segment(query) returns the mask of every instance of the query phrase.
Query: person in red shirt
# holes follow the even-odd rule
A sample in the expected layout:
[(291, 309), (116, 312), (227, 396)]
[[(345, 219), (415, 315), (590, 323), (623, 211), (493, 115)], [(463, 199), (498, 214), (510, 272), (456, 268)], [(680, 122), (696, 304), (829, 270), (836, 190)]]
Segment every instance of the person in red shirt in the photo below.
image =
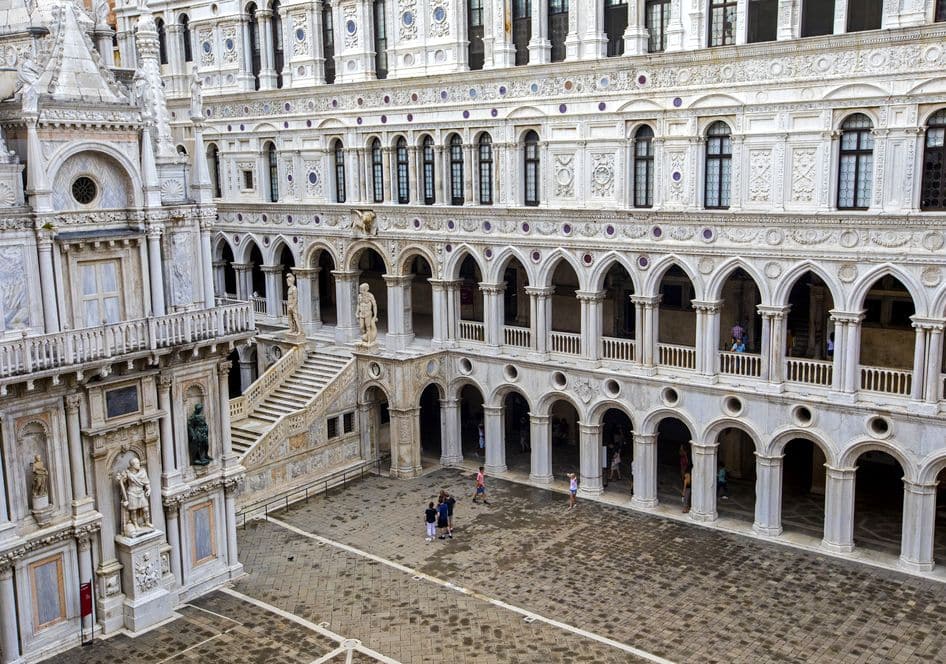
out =
[(476, 476), (476, 481), (475, 492), (473, 498), (473, 502), (478, 502), (478, 498), (482, 497), (483, 503), (488, 505), (490, 503), (486, 498), (485, 476), (484, 467), (481, 466)]

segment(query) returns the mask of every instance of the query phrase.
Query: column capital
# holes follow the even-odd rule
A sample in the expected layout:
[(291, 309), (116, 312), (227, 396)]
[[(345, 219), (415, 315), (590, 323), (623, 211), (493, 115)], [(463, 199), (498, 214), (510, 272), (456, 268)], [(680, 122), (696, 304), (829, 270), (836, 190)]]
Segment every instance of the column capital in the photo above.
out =
[(691, 304), (694, 309), (701, 312), (714, 314), (720, 311), (724, 302), (723, 300), (702, 300), (704, 301), (693, 299), (695, 300), (691, 300)]
[(65, 398), (65, 402), (66, 412), (69, 414), (74, 414), (78, 411), (81, 398), (79, 394), (68, 394)]
[(306, 278), (310, 278), (316, 276), (320, 273), (322, 268), (318, 267), (313, 268), (292, 268), (291, 271), (294, 274), (300, 277)]
[(489, 282), (480, 282), (478, 286), (481, 292), (488, 295), (495, 295), (504, 293), (506, 289), (506, 282), (497, 282), (493, 283)]
[(707, 443), (691, 440), (689, 442), (692, 453), (707, 454), (715, 454), (719, 447), (718, 442)]
[(774, 319), (781, 319), (787, 316), (790, 312), (792, 308), (790, 304), (781, 306), (775, 305), (761, 305), (757, 305), (757, 311), (762, 317)]
[(219, 363), (217, 367), (217, 372), (221, 379), (223, 379), (227, 377), (232, 367), (232, 362), (228, 360), (224, 360)]
[(419, 413), (420, 411), (420, 407), (415, 407), (413, 408), (389, 408), (389, 412), (392, 416), (401, 417), (410, 417)]
[(923, 317), (915, 315), (910, 317), (912, 322), (912, 326), (916, 329), (933, 330), (942, 331), (946, 325), (946, 320), (939, 318)]
[(552, 418), (548, 415), (536, 415), (529, 412), (530, 423), (538, 425), (548, 425)]
[(332, 270), (331, 273), (335, 278), (337, 280), (347, 281), (348, 280), (356, 280), (362, 272), (359, 270)]
[(149, 222), (146, 226), (146, 235), (149, 240), (156, 240), (160, 238), (164, 231), (164, 225), (160, 223), (156, 222)]
[(173, 382), (173, 377), (170, 373), (166, 372), (162, 372), (159, 376), (159, 387), (161, 391), (168, 391), (171, 389)]
[(928, 483), (920, 483), (907, 480), (903, 480), (904, 490), (912, 494), (921, 495), (935, 495), (937, 491), (938, 482)]
[(856, 475), (857, 467), (835, 467), (825, 464), (826, 473), (829, 478), (847, 481), (853, 481)]
[(237, 271), (248, 270), (252, 269), (254, 263), (243, 263), (231, 262), (230, 265), (233, 269)]
[(575, 295), (578, 300), (582, 302), (599, 302), (605, 299), (607, 295), (607, 291), (576, 291)]
[(554, 287), (550, 286), (539, 287), (527, 286), (523, 288), (527, 295), (537, 297), (550, 297), (554, 292)]
[(283, 265), (279, 264), (272, 265), (260, 265), (261, 270), (265, 273), (281, 273), (283, 270)]
[(490, 406), (484, 405), (483, 408), (484, 414), (495, 415), (501, 415), (504, 409), (503, 406)]
[(450, 408), (458, 408), (460, 403), (460, 398), (449, 396), (444, 398), (440, 399), (440, 403), (441, 407)]
[(578, 422), (578, 426), (580, 433), (592, 435), (599, 435), (604, 425), (600, 423), (596, 424), (590, 424), (582, 422)]
[(663, 296), (659, 295), (648, 296), (633, 294), (629, 296), (633, 303), (641, 305), (647, 308), (651, 308), (659, 306)]
[(656, 445), (657, 434), (645, 434), (638, 432), (633, 432), (633, 441), (635, 444), (650, 445)]
[(384, 274), (382, 277), (388, 287), (402, 287), (411, 285), (414, 279), (414, 274), (404, 275), (394, 275)]
[(756, 452), (755, 454), (758, 465), (765, 467), (780, 467), (782, 464), (784, 456), (783, 454), (775, 455), (766, 455)]
[(829, 311), (831, 321), (836, 323), (847, 324), (860, 324), (864, 319), (867, 311), (851, 312), (838, 311), (836, 308)]

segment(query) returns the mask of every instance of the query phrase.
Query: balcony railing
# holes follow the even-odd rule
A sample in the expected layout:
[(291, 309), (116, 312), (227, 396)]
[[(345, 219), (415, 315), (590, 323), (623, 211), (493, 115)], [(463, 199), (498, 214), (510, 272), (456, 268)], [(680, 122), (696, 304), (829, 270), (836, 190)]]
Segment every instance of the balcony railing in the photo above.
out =
[(603, 359), (631, 362), (635, 361), (636, 353), (636, 345), (633, 339), (602, 337), (602, 355)]
[(720, 367), (720, 374), (752, 377), (760, 377), (762, 368), (761, 355), (756, 354), (725, 351), (719, 352)]
[(462, 340), (481, 342), (485, 342), (485, 328), (483, 322), (473, 321), (459, 320), (459, 335)]
[(199, 310), (133, 320), (103, 326), (21, 338), (0, 343), (0, 378), (4, 378), (79, 365), (90, 362), (118, 358), (125, 354), (162, 349), (255, 330), (255, 318), (249, 304), (241, 303)]
[(861, 390), (904, 396), (910, 396), (912, 387), (912, 371), (888, 368), (865, 366), (861, 365), (860, 370), (861, 382), (860, 386)]
[(572, 355), (580, 355), (581, 351), (581, 335), (576, 333), (551, 331), (550, 336), (550, 346), (551, 352)]
[(252, 296), (250, 299), (254, 312), (263, 316), (267, 315), (267, 306), (265, 298), (256, 296)]
[(827, 387), (831, 387), (833, 383), (833, 362), (803, 358), (786, 358), (786, 364), (785, 381), (794, 382)]
[(526, 348), (531, 348), (531, 329), (517, 326), (504, 326), (504, 345)]
[(696, 370), (696, 350), (694, 347), (678, 345), (658, 343), (658, 363), (664, 366), (668, 366), (691, 370)]

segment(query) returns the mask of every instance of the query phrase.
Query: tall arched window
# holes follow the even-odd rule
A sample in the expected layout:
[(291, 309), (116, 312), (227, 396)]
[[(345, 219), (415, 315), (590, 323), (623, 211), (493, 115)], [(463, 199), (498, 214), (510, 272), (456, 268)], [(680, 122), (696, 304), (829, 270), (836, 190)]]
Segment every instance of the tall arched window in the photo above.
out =
[(388, 74), (387, 38), (386, 29), (385, 0), (374, 0), (373, 7), (375, 60), (376, 74), (377, 79), (386, 79)]
[(159, 48), (159, 61), (162, 66), (168, 64), (167, 44), (165, 23), (163, 19), (159, 18), (155, 20), (156, 29), (158, 34)]
[(928, 120), (925, 141), (921, 195), (921, 209), (928, 210), (946, 210), (946, 177), (944, 177), (944, 167), (946, 167), (946, 125), (946, 109), (942, 109), (933, 114)]
[(481, 70), (484, 64), (485, 52), (483, 39), (484, 35), (484, 0), (467, 0), (468, 36), (469, 43), (468, 50), (468, 58), (470, 70)]
[(635, 134), (634, 149), (634, 175), (633, 206), (639, 208), (648, 208), (653, 206), (654, 155), (653, 146), (654, 133), (650, 126), (644, 125), (639, 128)]
[(396, 143), (397, 183), (397, 188), (398, 204), (409, 204), (409, 156), (406, 139), (403, 137), (399, 137)]
[(423, 138), (422, 147), (423, 194), (424, 204), (429, 205), (434, 204), (435, 200), (435, 162), (433, 138), (428, 135)]
[(482, 205), (493, 205), (493, 158), (491, 136), (485, 132), (479, 138), (477, 147), (478, 157), (479, 185), (479, 203)]
[(284, 49), (283, 36), (283, 29), (280, 11), (280, 4), (278, 0), (274, 0), (272, 4), (272, 14), (271, 23), (273, 54), (273, 64), (276, 75), (276, 88), (283, 88)]
[(372, 174), (373, 200), (376, 204), (384, 201), (383, 162), (383, 155), (380, 140), (376, 138), (372, 140), (370, 148), (371, 156)]
[(872, 122), (866, 115), (858, 113), (848, 117), (841, 126), (837, 205), (839, 209), (865, 209), (869, 207), (872, 192), (873, 150)]
[(268, 171), (269, 177), (269, 198), (270, 202), (278, 202), (279, 198), (278, 167), (278, 161), (276, 147), (274, 143), (270, 142), (265, 145), (264, 150), (267, 156)]
[(334, 39), (334, 31), (332, 15), (332, 8), (328, 3), (324, 3), (322, 11), (322, 36), (325, 82), (331, 85), (335, 80)]
[(222, 198), (220, 170), (220, 165), (219, 150), (216, 144), (212, 143), (208, 145), (207, 154), (208, 169), (210, 174), (213, 196), (215, 198)]
[(451, 205), (463, 205), (464, 201), (464, 172), (462, 138), (457, 134), (453, 134), (449, 143), (450, 165)]
[(731, 131), (728, 125), (723, 122), (718, 121), (709, 126), (706, 136), (704, 207), (712, 209), (727, 209), (730, 205), (731, 173)]
[(254, 78), (254, 89), (260, 89), (261, 60), (259, 28), (257, 20), (257, 8), (255, 3), (250, 3), (247, 7), (247, 26), (250, 49), (250, 66), (252, 74)]
[(334, 157), (335, 179), (335, 184), (336, 202), (341, 203), (346, 203), (346, 180), (344, 150), (341, 140), (336, 140), (333, 147)]
[(189, 25), (189, 19), (186, 14), (182, 14), (179, 18), (179, 23), (181, 27), (182, 43), (182, 48), (185, 62), (193, 62), (191, 35)]
[(538, 206), (540, 198), (539, 171), (540, 164), (539, 153), (539, 138), (535, 131), (530, 130), (525, 135), (523, 141), (524, 170), (523, 174), (524, 190), (524, 205), (529, 206)]

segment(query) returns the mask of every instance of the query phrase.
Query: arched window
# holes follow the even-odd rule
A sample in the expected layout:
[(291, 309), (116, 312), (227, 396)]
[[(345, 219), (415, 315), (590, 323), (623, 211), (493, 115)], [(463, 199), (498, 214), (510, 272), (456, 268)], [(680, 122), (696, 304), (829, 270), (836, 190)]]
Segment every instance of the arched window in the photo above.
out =
[(644, 125), (636, 131), (634, 145), (634, 175), (633, 206), (639, 208), (649, 208), (653, 206), (654, 154), (653, 149), (654, 133), (650, 126)]
[(336, 203), (346, 203), (346, 183), (344, 151), (342, 141), (336, 140), (333, 147), (334, 157), (335, 179)]
[(855, 114), (848, 117), (841, 126), (837, 205), (839, 209), (865, 209), (869, 207), (872, 192), (873, 150), (872, 122), (865, 114)]
[(159, 48), (159, 61), (161, 65), (167, 65), (168, 63), (167, 44), (165, 23), (163, 19), (159, 18), (155, 20), (156, 29), (158, 34)]
[(942, 109), (933, 114), (927, 122), (923, 167), (921, 195), (921, 209), (928, 210), (946, 210), (946, 177), (944, 177), (944, 168), (946, 161), (946, 109)]
[(531, 130), (525, 134), (523, 141), (524, 170), (523, 174), (524, 178), (524, 204), (527, 206), (538, 206), (540, 193), (539, 186), (539, 169), (540, 165), (539, 154), (539, 141), (537, 133)]
[(372, 140), (370, 148), (371, 156), (372, 174), (373, 200), (376, 204), (384, 201), (383, 162), (383, 155), (380, 140), (376, 138)]
[(730, 205), (731, 173), (731, 130), (727, 124), (718, 121), (713, 123), (708, 129), (706, 137), (705, 176), (704, 207), (712, 209), (727, 209)]
[(568, 32), (568, 19), (569, 9), (568, 0), (548, 0), (548, 33), (551, 45), (550, 58), (552, 62), (559, 62), (564, 60), (566, 55), (565, 42)]
[(191, 35), (189, 25), (189, 19), (186, 14), (182, 14), (179, 18), (179, 23), (181, 27), (182, 43), (182, 48), (185, 62), (193, 62)]
[(264, 149), (267, 156), (268, 171), (269, 177), (269, 198), (270, 202), (278, 202), (279, 198), (278, 167), (278, 163), (276, 147), (274, 143), (269, 142)]
[(387, 40), (386, 29), (385, 0), (374, 0), (373, 6), (375, 59), (376, 75), (377, 79), (386, 79), (388, 74)]
[(451, 205), (463, 205), (464, 201), (464, 172), (462, 140), (458, 134), (454, 134), (451, 138), (449, 143), (450, 165), (451, 201)]
[(328, 85), (334, 83), (335, 79), (334, 40), (334, 31), (332, 15), (332, 8), (328, 3), (324, 3), (322, 11), (322, 37), (324, 64), (324, 71), (325, 81)]
[(423, 194), (424, 204), (429, 205), (434, 204), (435, 200), (435, 162), (433, 138), (428, 135), (423, 138), (422, 147)]
[(604, 0), (604, 25), (607, 38), (607, 48), (606, 53), (608, 57), (624, 55), (624, 36), (628, 23), (628, 5), (627, 0)]
[(515, 59), (515, 65), (519, 66), (528, 64), (529, 60), (528, 44), (531, 39), (531, 19), (532, 5), (531, 0), (512, 0), (513, 20), (512, 31), (513, 43), (516, 50)]
[(484, 65), (485, 52), (483, 39), (484, 35), (484, 0), (467, 0), (468, 36), (469, 41), (468, 52), (469, 70), (481, 70)]
[(491, 138), (489, 134), (483, 133), (479, 138), (477, 147), (478, 157), (479, 185), (479, 203), (482, 205), (493, 205), (493, 158)]
[(254, 89), (260, 89), (260, 81), (261, 63), (260, 46), (259, 29), (257, 19), (257, 8), (255, 3), (250, 3), (247, 7), (247, 29), (249, 34), (250, 54), (250, 65), (254, 80)]
[(283, 30), (280, 9), (280, 4), (278, 0), (274, 0), (272, 7), (271, 29), (272, 35), (273, 57), (273, 64), (276, 75), (276, 88), (283, 88), (284, 49), (283, 38)]
[(219, 150), (216, 144), (212, 143), (208, 145), (207, 154), (208, 169), (210, 174), (213, 196), (215, 198), (222, 198), (220, 170), (220, 165)]
[(399, 137), (396, 143), (397, 183), (397, 188), (398, 204), (409, 204), (409, 156), (406, 139), (403, 137)]

